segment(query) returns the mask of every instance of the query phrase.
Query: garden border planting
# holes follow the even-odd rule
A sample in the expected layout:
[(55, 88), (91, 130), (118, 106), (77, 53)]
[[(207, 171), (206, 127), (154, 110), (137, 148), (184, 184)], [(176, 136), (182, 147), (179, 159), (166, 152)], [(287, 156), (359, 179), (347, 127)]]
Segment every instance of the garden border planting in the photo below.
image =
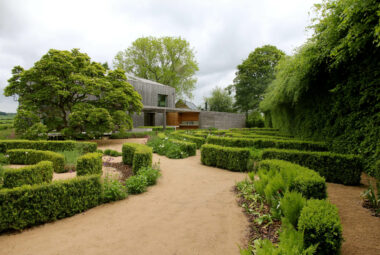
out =
[(331, 182), (348, 185), (357, 185), (360, 183), (361, 173), (363, 169), (361, 157), (349, 154), (340, 154), (328, 152), (322, 152), (300, 151), (296, 150), (274, 149), (264, 149), (262, 152), (262, 159), (279, 159), (289, 161), (311, 169), (318, 172), (321, 176), (325, 177), (327, 182)]
[(98, 174), (102, 174), (102, 154), (100, 153), (95, 152), (93, 153), (88, 153), (83, 155), (78, 158), (76, 168), (77, 176), (87, 175)]
[(147, 167), (147, 166), (151, 167), (152, 165), (152, 148), (146, 145), (141, 144), (129, 143), (124, 143), (122, 147), (122, 157), (123, 163), (127, 165), (131, 165), (134, 173), (135, 174), (138, 172), (141, 167)]
[(173, 139), (168, 139), (168, 142), (173, 143), (179, 146), (181, 150), (185, 152), (188, 156), (194, 156), (196, 155), (196, 151), (197, 147), (196, 143), (181, 140)]
[(54, 172), (59, 173), (65, 172), (64, 165), (64, 156), (58, 153), (52, 151), (48, 151), (29, 149), (10, 149), (12, 150), (7, 150), (7, 153), (9, 157), (9, 162), (12, 164), (19, 164), (28, 165), (37, 164), (38, 162), (47, 160), (52, 162), (53, 164)]
[(206, 141), (206, 139), (201, 137), (198, 137), (186, 134), (173, 133), (169, 135), (172, 137), (180, 140), (189, 141), (195, 143), (197, 145), (197, 149), (199, 149)]
[(52, 151), (63, 151), (68, 150), (70, 151), (78, 149), (85, 153), (88, 152), (95, 152), (97, 149), (97, 144), (93, 142), (87, 142), (65, 141), (42, 141), (20, 140), (0, 140), (0, 153), (4, 153), (10, 149), (32, 149)]

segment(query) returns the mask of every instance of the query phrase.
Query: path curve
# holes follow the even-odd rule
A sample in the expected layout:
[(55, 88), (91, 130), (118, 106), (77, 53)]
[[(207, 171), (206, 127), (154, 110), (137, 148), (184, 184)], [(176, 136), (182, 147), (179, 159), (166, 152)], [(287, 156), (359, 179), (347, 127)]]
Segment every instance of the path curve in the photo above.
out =
[[(238, 245), (244, 245), (248, 222), (241, 209), (237, 204), (235, 195), (232, 189), (236, 182), (244, 179), (247, 175), (243, 173), (237, 173), (201, 165), (199, 155), (179, 160), (172, 160), (162, 156), (154, 155), (153, 162), (160, 161), (162, 173), (157, 185), (150, 187), (146, 193), (129, 197), (125, 200), (99, 206), (75, 216), (29, 229), (19, 233), (0, 236), (0, 254), (9, 255), (37, 254), (41, 255), (70, 254), (124, 254), (131, 254), (135, 255), (144, 254), (239, 254)], [(109, 148), (121, 151), (121, 144), (128, 140), (117, 140), (110, 146), (99, 143), (101, 149)], [(142, 139), (129, 139), (128, 141), (143, 143)]]

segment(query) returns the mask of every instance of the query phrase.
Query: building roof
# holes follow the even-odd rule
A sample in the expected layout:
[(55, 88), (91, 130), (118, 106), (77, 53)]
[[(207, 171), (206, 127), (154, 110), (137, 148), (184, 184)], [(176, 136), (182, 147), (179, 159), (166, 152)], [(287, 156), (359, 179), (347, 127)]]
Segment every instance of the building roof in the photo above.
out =
[(170, 86), (166, 85), (150, 80), (138, 77), (130, 73), (126, 73), (127, 79), (131, 81), (138, 81), (148, 84), (161, 86), (165, 86), (173, 88)]

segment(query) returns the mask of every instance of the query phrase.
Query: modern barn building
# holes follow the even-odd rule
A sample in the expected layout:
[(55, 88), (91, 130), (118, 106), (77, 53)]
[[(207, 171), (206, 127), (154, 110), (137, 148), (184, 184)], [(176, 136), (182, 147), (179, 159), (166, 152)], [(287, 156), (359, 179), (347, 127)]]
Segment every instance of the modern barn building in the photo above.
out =
[(174, 126), (180, 129), (193, 129), (214, 127), (219, 129), (238, 128), (245, 127), (245, 115), (236, 113), (215, 112), (209, 111), (201, 111), (192, 106), (184, 108), (176, 108), (175, 89), (169, 86), (152, 81), (140, 78), (127, 74), (128, 81), (142, 97), (143, 109), (141, 115), (133, 114), (133, 127), (146, 126)]

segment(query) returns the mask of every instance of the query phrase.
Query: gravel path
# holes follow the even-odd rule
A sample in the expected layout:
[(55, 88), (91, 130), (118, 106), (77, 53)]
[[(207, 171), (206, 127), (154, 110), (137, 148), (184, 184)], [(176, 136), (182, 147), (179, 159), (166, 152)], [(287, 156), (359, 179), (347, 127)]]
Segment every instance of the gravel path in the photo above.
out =
[[(247, 175), (243, 173), (237, 173), (201, 165), (199, 155), (185, 159), (173, 160), (155, 154), (153, 160), (161, 164), (162, 176), (156, 185), (151, 187), (146, 193), (130, 197), (125, 200), (109, 204), (102, 205), (75, 216), (29, 229), (19, 233), (0, 236), (0, 254), (12, 255), (35, 254), (43, 255), (68, 254), (131, 254), (135, 255), (144, 254), (239, 254), (238, 245), (244, 244), (248, 223), (241, 209), (237, 204), (235, 195), (232, 189), (236, 181), (243, 180)], [(121, 144), (128, 140), (113, 140), (107, 142), (103, 140), (99, 147), (101, 149), (109, 148), (121, 151)], [(144, 143), (145, 139), (129, 139), (128, 141)]]

